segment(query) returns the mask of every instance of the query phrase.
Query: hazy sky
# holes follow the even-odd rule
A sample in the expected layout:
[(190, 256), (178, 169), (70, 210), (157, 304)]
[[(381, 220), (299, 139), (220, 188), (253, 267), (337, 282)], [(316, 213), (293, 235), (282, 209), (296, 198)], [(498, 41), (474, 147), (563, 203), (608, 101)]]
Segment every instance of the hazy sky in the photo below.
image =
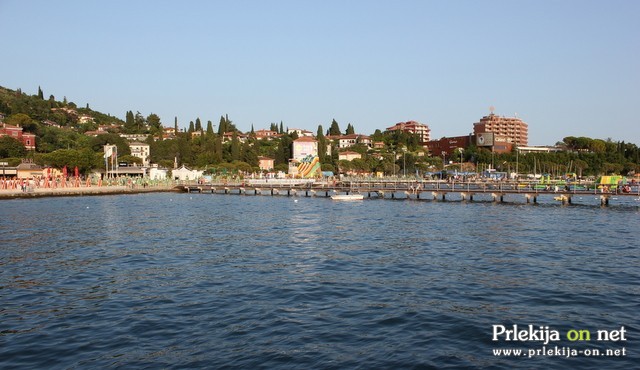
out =
[(633, 0), (429, 1), (280, 0), (172, 1), (64, 1), (0, 0), (0, 85), (35, 95), (40, 85), (46, 97), (53, 95), (124, 119), (127, 110), (158, 114), (165, 126), (172, 126), (176, 115), (181, 128), (198, 118), (217, 124), (224, 113), (242, 130), (268, 128), (271, 122), (283, 121), (285, 127), (315, 130), (321, 123), (326, 131), (334, 117), (343, 131), (350, 122), (358, 133), (369, 134), (401, 121), (414, 120), (430, 125), (434, 138), (472, 133), (473, 125), (494, 106), (496, 115), (517, 116), (529, 124), (529, 142), (533, 145), (553, 144), (567, 135), (640, 142), (640, 1)]

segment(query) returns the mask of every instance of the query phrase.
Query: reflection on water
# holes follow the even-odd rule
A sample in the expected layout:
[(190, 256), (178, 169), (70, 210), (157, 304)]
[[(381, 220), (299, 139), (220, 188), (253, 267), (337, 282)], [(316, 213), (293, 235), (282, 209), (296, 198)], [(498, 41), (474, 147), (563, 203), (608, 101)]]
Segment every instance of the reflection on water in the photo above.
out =
[[(262, 367), (323, 368), (493, 367), (498, 368), (557, 366), (593, 367), (592, 358), (538, 358), (533, 362), (492, 355), (491, 324), (550, 325), (566, 331), (571, 328), (610, 329), (626, 326), (630, 332), (637, 330), (640, 278), (637, 243), (638, 206), (604, 207), (440, 202), (367, 201), (343, 204), (320, 198), (183, 194), (149, 194), (132, 196), (60, 198), (6, 201), (0, 209), (0, 230), (4, 239), (0, 255), (0, 367), (7, 368), (77, 367), (176, 368)], [(628, 357), (598, 358), (598, 368), (628, 368), (638, 357), (632, 353)]]

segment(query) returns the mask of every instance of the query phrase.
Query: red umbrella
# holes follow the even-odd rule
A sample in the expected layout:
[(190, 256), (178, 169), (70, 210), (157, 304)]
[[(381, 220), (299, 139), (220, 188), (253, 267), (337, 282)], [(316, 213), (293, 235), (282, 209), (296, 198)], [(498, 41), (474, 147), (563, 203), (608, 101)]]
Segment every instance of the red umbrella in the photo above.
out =
[(67, 176), (67, 168), (66, 164), (63, 168), (63, 177), (66, 178)]
[(74, 175), (77, 179), (79, 176), (79, 170), (77, 166), (75, 166), (74, 171)]

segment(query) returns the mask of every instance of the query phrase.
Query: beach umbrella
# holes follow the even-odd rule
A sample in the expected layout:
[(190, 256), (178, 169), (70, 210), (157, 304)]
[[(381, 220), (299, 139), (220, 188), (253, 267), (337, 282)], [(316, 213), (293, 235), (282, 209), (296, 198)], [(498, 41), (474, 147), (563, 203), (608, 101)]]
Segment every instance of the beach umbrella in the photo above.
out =
[(74, 175), (77, 179), (79, 176), (79, 170), (77, 166), (75, 166), (74, 171)]
[(63, 168), (63, 177), (66, 178), (68, 173), (68, 172), (66, 164)]

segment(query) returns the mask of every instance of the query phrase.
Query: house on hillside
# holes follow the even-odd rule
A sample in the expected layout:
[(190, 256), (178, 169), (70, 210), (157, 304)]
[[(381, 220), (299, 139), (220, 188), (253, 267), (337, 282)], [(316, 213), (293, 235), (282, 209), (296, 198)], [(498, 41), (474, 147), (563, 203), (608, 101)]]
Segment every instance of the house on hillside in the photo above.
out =
[(35, 134), (28, 133), (24, 132), (22, 127), (10, 125), (5, 123), (0, 123), (0, 137), (7, 136), (15, 139), (21, 142), (25, 148), (30, 151), (35, 150), (36, 146), (36, 138)]

